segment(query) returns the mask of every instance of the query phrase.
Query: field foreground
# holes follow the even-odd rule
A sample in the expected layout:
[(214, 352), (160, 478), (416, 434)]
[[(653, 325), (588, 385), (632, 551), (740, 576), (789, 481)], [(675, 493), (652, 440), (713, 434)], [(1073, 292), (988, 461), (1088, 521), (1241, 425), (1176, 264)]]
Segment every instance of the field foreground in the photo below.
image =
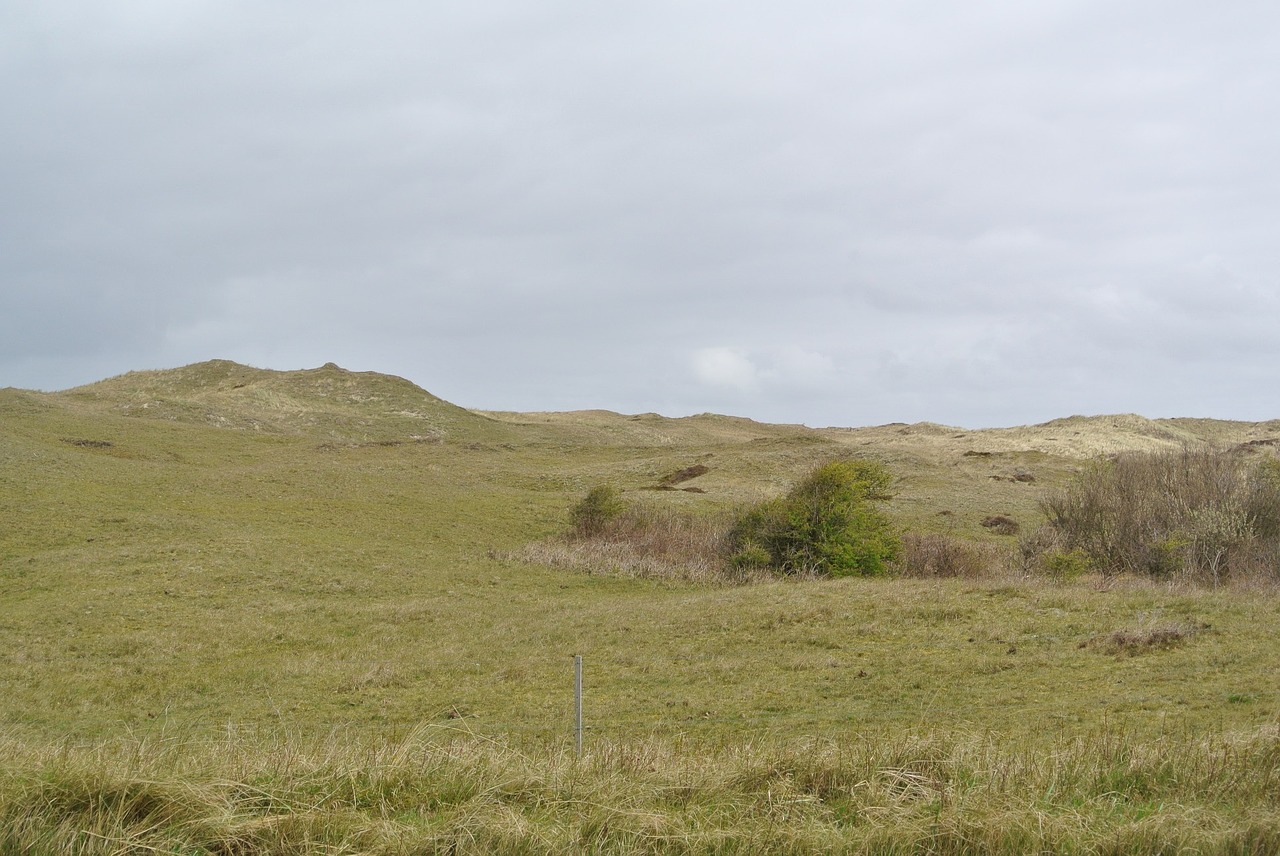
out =
[[(1280, 600), (1273, 585), (1210, 588), (1088, 576), (1065, 583), (1004, 572), (977, 579), (791, 580), (719, 585), (528, 560), (565, 529), (567, 507), (594, 484), (615, 483), (630, 501), (663, 511), (715, 516), (783, 490), (815, 463), (852, 454), (878, 459), (898, 478), (887, 510), (904, 530), (944, 533), (1008, 552), (1018, 540), (981, 525), (996, 514), (1028, 531), (1038, 524), (1038, 499), (1096, 454), (1208, 444), (1262, 454), (1280, 442), (1280, 424), (1100, 417), (986, 432), (928, 425), (816, 430), (707, 415), (685, 419), (609, 414), (481, 414), (459, 409), (397, 378), (325, 368), (284, 374), (218, 362), (167, 372), (136, 373), (60, 394), (0, 390), (0, 824), (0, 851), (26, 853), (526, 853), (603, 852), (1280, 853), (1275, 662), (1280, 650)], [(587, 750), (579, 761), (571, 749), (571, 655), (586, 658)], [(695, 465), (700, 476), (671, 488), (670, 477)]]
[(1137, 741), (1109, 732), (1088, 734), (1050, 748), (1012, 750), (982, 736), (905, 732), (862, 735), (839, 741), (729, 742), (715, 748), (669, 740), (607, 744), (577, 759), (568, 745), (523, 750), (507, 743), (424, 728), (396, 741), (378, 742), (342, 734), (320, 744), (283, 736), (262, 740), (234, 736), (199, 743), (167, 736), (82, 747), (0, 743), (9, 764), (0, 776), (0, 848), (14, 853), (546, 853), (887, 853), (988, 854), (1065, 853), (1273, 853), (1280, 849), (1280, 810), (1274, 798), (1280, 770), (1280, 737), (1273, 728), (1231, 738)]

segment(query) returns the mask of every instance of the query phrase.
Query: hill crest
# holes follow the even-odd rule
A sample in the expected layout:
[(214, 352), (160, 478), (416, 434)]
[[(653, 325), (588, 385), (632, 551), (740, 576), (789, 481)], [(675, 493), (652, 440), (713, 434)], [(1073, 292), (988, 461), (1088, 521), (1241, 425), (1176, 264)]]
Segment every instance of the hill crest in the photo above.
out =
[(118, 414), (269, 433), (318, 435), (326, 439), (357, 442), (390, 439), (434, 440), (504, 433), (498, 422), (443, 400), (406, 379), (376, 372), (354, 372), (330, 362), (316, 368), (288, 371), (261, 369), (225, 360), (212, 360), (172, 369), (131, 372), (55, 394), (55, 398), (108, 409)]
[(571, 443), (652, 446), (681, 442), (744, 442), (783, 438), (825, 440), (859, 449), (907, 452), (922, 456), (1035, 452), (1070, 459), (1084, 459), (1127, 451), (1150, 451), (1204, 443), (1223, 446), (1280, 445), (1280, 420), (1256, 423), (1191, 418), (1151, 419), (1133, 414), (1064, 417), (1037, 424), (1004, 428), (968, 429), (929, 422), (858, 427), (809, 428), (799, 425), (775, 425), (738, 417), (706, 413), (685, 417), (667, 417), (649, 413), (628, 415), (601, 410), (526, 413), (468, 410), (446, 401), (402, 377), (370, 371), (350, 371), (332, 362), (310, 369), (276, 371), (216, 359), (171, 369), (134, 371), (54, 394), (6, 390), (7, 407), (36, 408), (59, 404), (129, 416), (273, 434), (315, 436), (326, 441), (359, 442), (391, 440), (503, 442), (540, 437)]

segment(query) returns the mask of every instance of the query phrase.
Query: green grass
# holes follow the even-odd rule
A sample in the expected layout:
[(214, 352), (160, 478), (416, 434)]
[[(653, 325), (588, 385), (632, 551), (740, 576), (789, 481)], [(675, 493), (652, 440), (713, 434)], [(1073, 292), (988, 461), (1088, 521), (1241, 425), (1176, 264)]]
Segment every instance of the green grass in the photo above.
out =
[[(1002, 575), (980, 580), (800, 580), (722, 586), (562, 569), (510, 558), (567, 527), (567, 509), (595, 483), (616, 483), (634, 503), (712, 515), (779, 492), (816, 463), (853, 452), (883, 461), (899, 479), (889, 511), (901, 525), (1012, 544), (980, 527), (984, 515), (1007, 514), (1032, 527), (1040, 492), (1069, 475), (1083, 450), (1180, 442), (1192, 429), (1221, 443), (1269, 437), (1276, 425), (1175, 422), (1166, 438), (1145, 421), (1063, 424), (989, 433), (910, 425), (826, 432), (709, 416), (677, 420), (609, 414), (472, 414), (397, 379), (325, 369), (277, 374), (216, 362), (169, 373), (139, 373), (55, 396), (0, 390), (0, 716), (7, 770), (0, 780), (0, 850), (91, 853), (434, 852), (711, 852), (892, 852), (1066, 852), (1269, 852), (1276, 840), (1274, 663), (1280, 651), (1280, 600), (1271, 589), (1196, 589), (1087, 578), (1063, 585)], [(586, 658), (587, 760), (568, 756), (573, 653)], [(711, 468), (690, 482), (707, 493), (645, 490), (693, 463)]]

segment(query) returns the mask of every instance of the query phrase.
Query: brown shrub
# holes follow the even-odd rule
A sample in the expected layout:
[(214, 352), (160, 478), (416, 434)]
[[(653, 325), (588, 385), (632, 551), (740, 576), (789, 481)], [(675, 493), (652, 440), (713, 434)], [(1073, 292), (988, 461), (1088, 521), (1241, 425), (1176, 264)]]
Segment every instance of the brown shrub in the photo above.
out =
[(653, 578), (712, 583), (739, 583), (770, 576), (733, 567), (728, 560), (727, 534), (732, 521), (727, 516), (690, 514), (674, 511), (628, 507), (587, 536), (575, 532), (564, 538), (552, 539), (528, 545), (512, 556), (521, 560), (597, 573), (643, 578)]
[(1008, 565), (1007, 553), (994, 545), (982, 544), (943, 534), (905, 534), (902, 539), (901, 551), (894, 565), (894, 571), (903, 576), (933, 578), (982, 578), (996, 575)]
[(1105, 573), (1129, 572), (1167, 579), (1176, 576), (1218, 584), (1233, 576), (1276, 576), (1280, 545), (1280, 474), (1274, 464), (1252, 462), (1237, 450), (1185, 449), (1173, 452), (1121, 454), (1087, 468), (1066, 488), (1044, 498), (1042, 508), (1064, 551), (1080, 551), (1093, 566)]

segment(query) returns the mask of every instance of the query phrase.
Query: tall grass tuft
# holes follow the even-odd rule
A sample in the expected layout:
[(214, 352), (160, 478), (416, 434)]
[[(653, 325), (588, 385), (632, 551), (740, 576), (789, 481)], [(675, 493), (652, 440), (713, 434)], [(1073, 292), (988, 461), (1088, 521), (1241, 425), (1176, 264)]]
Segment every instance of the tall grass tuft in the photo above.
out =
[(6, 765), (0, 773), (0, 850), (16, 853), (70, 853), (88, 856), (128, 853), (231, 854), (554, 854), (849, 853), (922, 852), (957, 854), (1222, 852), (1261, 853), (1280, 851), (1280, 739), (1273, 728), (1242, 735), (1140, 742), (1110, 730), (1039, 748), (1002, 746), (987, 736), (922, 732), (851, 735), (843, 740), (745, 741), (709, 746), (657, 739), (595, 745), (580, 759), (566, 743), (526, 747), (426, 728), (392, 741), (336, 733), (325, 740), (274, 738), (131, 740), (91, 745), (0, 739)]

